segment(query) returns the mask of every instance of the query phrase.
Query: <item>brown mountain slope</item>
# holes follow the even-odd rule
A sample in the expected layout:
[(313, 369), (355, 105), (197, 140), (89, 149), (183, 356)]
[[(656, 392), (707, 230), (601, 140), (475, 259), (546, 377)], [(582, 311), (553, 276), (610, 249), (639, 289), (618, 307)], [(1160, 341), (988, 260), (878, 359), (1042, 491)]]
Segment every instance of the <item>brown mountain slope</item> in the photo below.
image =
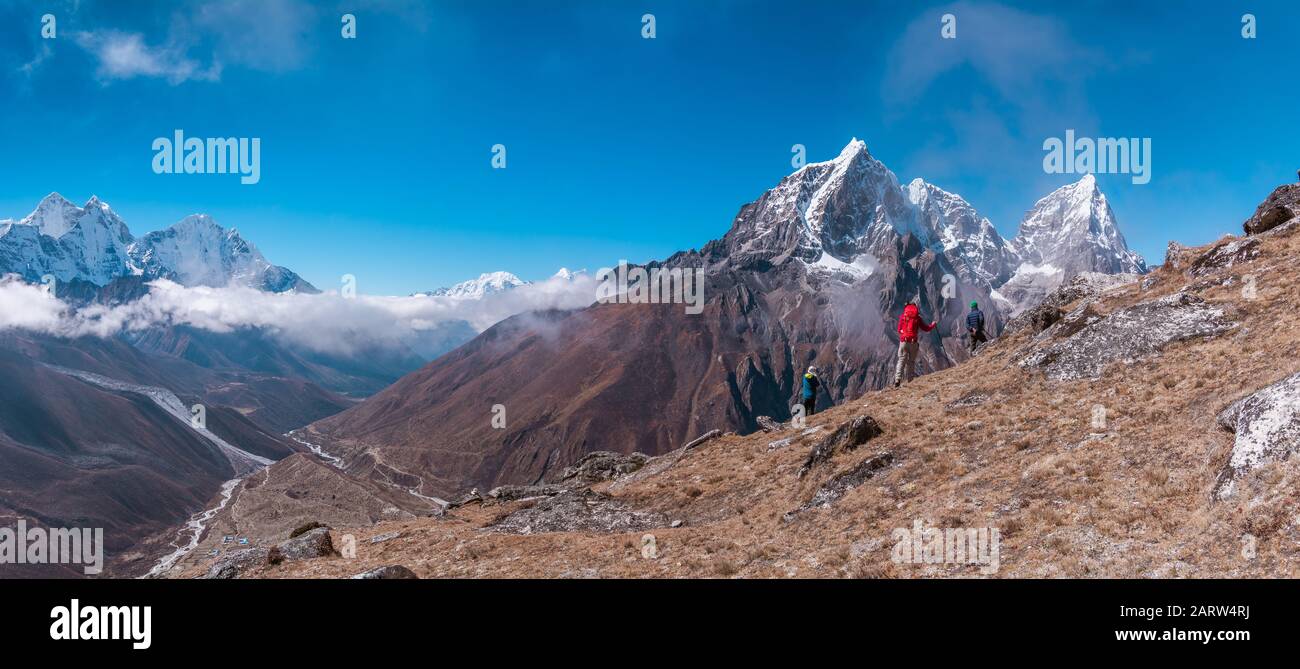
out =
[[(1001, 538), (998, 577), (1094, 576), (1129, 577), (1299, 576), (1300, 457), (1261, 462), (1239, 473), (1232, 496), (1215, 499), (1235, 440), (1217, 421), (1222, 409), (1300, 371), (1300, 299), (1289, 271), (1300, 261), (1300, 217), (1264, 235), (1223, 241), (1197, 250), (1172, 246), (1169, 260), (1150, 277), (1095, 296), (1079, 293), (1062, 301), (1066, 316), (1041, 334), (1031, 325), (1003, 337), (970, 361), (896, 389), (868, 393), (809, 419), (810, 433), (794, 430), (717, 438), (689, 451), (653, 460), (628, 478), (598, 485), (578, 502), (615, 531), (542, 531), (545, 520), (564, 521), (562, 497), (468, 504), (445, 517), (336, 527), (334, 536), (400, 532), (399, 538), (375, 544), (360, 542), (357, 558), (327, 557), (252, 569), (246, 575), (262, 577), (345, 577), (383, 565), (404, 564), (422, 577), (678, 577), (976, 576), (975, 565), (917, 564), (893, 560), (897, 531), (922, 523), (945, 528), (998, 528)], [(842, 450), (801, 478), (798, 473), (818, 440), (863, 413), (872, 416), (884, 431), (852, 451)], [(652, 534), (657, 557), (645, 558), (646, 533)], [(525, 518), (538, 532), (517, 535)]]
[[(306, 382), (246, 372), (206, 370), (184, 360), (144, 353), (118, 338), (89, 337), (72, 339), (9, 332), (0, 337), (0, 510), (0, 517), (21, 517), (45, 527), (103, 527), (110, 574), (135, 575), (147, 568), (159, 535), (171, 540), (174, 527), (205, 507), (224, 483), (238, 474), (218, 448), (176, 416), (160, 407), (141, 387), (174, 391), (181, 405), (204, 404), (208, 428), (219, 437), (256, 456), (276, 461), (304, 448), (283, 436), (283, 432), (352, 404), (347, 400)], [(80, 576), (80, 571), (47, 566), (2, 569), (5, 576)], [(106, 387), (72, 375), (83, 371), (122, 385)]]
[[(507, 320), (352, 409), (313, 424), (304, 434), (346, 460), (349, 472), (383, 479), (394, 474), (422, 479), (422, 493), (450, 497), (470, 488), (537, 481), (593, 451), (663, 453), (713, 427), (752, 432), (760, 415), (788, 418), (798, 392), (798, 376), (810, 363), (822, 365), (827, 403), (885, 385), (892, 378), (897, 339), (892, 322), (880, 315), (881, 304), (896, 304), (898, 312), (915, 286), (940, 286), (947, 262), (906, 237), (898, 241), (899, 259), (882, 263), (870, 280), (847, 282), (834, 275), (812, 272), (800, 261), (735, 270), (718, 244), (701, 253), (677, 254), (666, 267), (708, 267), (703, 314), (688, 314), (682, 304), (595, 304), (585, 310), (521, 315)], [(926, 315), (943, 321), (941, 327), (923, 336), (920, 369), (929, 371), (965, 358), (960, 337), (964, 304), (941, 298), (937, 292), (923, 292)], [(494, 404), (505, 408), (506, 427), (493, 428)]]
[[(0, 445), (0, 514), (6, 527), (12, 525), (12, 518), (23, 517), (45, 527), (103, 527), (106, 556), (115, 561), (131, 551), (141, 537), (174, 525), (204, 503), (233, 472), (229, 461), (209, 442), (141, 394), (112, 392), (54, 371), (19, 354), (0, 348)], [(21, 573), (11, 566), (2, 566), (0, 575), (50, 577), (65, 571), (54, 567), (33, 567)]]

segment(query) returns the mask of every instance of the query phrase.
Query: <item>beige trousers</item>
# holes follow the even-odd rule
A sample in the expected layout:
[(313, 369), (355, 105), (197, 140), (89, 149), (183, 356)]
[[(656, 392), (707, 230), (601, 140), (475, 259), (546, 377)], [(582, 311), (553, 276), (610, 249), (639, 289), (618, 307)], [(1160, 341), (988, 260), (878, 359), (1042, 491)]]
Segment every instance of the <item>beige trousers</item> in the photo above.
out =
[(915, 377), (916, 361), (919, 348), (919, 342), (906, 342), (900, 341), (895, 377), (895, 383), (909, 382)]

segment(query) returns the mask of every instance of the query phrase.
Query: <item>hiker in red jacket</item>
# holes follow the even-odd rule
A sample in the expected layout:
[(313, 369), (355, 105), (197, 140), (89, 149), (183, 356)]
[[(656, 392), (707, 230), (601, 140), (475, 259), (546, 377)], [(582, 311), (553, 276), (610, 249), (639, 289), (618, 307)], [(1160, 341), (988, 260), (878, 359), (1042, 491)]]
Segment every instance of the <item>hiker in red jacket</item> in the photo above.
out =
[(914, 300), (905, 307), (898, 324), (899, 347), (894, 386), (897, 387), (905, 380), (909, 382), (914, 378), (917, 353), (919, 348), (918, 337), (918, 330), (928, 332), (936, 328), (937, 322), (924, 323), (920, 316), (917, 304)]

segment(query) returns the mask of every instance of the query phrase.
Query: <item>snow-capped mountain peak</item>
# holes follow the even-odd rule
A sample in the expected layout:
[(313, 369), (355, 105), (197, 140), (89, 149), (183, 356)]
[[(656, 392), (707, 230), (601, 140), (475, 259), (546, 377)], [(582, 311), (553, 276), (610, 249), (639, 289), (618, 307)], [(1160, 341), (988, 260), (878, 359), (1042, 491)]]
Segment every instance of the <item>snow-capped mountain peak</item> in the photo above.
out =
[(841, 163), (850, 161), (859, 154), (867, 153), (869, 155), (868, 149), (864, 140), (853, 137), (841, 151), (839, 155), (833, 162)]
[(1012, 242), (1001, 236), (992, 223), (962, 197), (918, 178), (901, 186), (895, 174), (869, 153), (865, 142), (853, 138), (833, 160), (807, 164), (786, 177), (756, 201), (742, 208), (726, 236), (715, 246), (737, 267), (777, 265), (796, 258), (814, 271), (839, 268), (856, 263), (864, 255), (866, 264), (896, 255), (901, 240), (909, 235), (920, 247), (941, 256), (962, 282), (1006, 295), (1018, 305), (1033, 297), (1013, 286), (1000, 291), (1023, 268), (1022, 283), (1032, 280), (1034, 293), (1047, 284), (1067, 280), (1081, 272), (1125, 273), (1146, 271), (1145, 261), (1127, 247), (1110, 207), (1095, 178), (1089, 174), (1039, 200), (1022, 223), (1019, 235)]
[(225, 286), (231, 284), (249, 286), (272, 292), (299, 291), (316, 292), (315, 288), (289, 270), (271, 264), (254, 245), (241, 237), (237, 230), (223, 228), (208, 214), (192, 214), (166, 229), (147, 234), (130, 247), (131, 255), (146, 276), (167, 278), (188, 286)]
[(552, 277), (568, 281), (573, 281), (580, 277), (587, 275), (587, 269), (571, 270), (565, 267), (561, 267)]
[(749, 258), (776, 263), (792, 257), (812, 264), (826, 252), (841, 262), (851, 262), (857, 255), (890, 246), (898, 236), (911, 232), (922, 234), (916, 227), (915, 213), (893, 173), (869, 153), (865, 142), (854, 137), (833, 160), (807, 164), (785, 178), (757, 201), (743, 208), (722, 242), (731, 256), (747, 263)]
[(461, 282), (451, 286), (419, 294), (438, 297), (449, 297), (457, 299), (481, 299), (486, 296), (529, 284), (510, 272), (502, 271), (482, 273), (478, 278)]
[(147, 278), (169, 278), (185, 285), (223, 286), (233, 283), (275, 292), (298, 290), (316, 293), (316, 289), (289, 270), (269, 264), (253, 245), (243, 240), (235, 230), (224, 230), (209, 215), (189, 215), (170, 228), (134, 239), (124, 221), (102, 200), (94, 195), (80, 208), (56, 192), (44, 197), (33, 212), (19, 222), (0, 227), (0, 273), (16, 273), (30, 281), (39, 281), (48, 274), (61, 282), (78, 280), (104, 286), (123, 276), (143, 275)]
[(1047, 292), (1078, 275), (1089, 272), (1108, 274), (1141, 274), (1148, 271), (1144, 258), (1129, 249), (1107, 199), (1093, 175), (1087, 174), (1077, 181), (1061, 187), (1037, 201), (1026, 215), (1012, 244), (1020, 263), (1014, 275), (999, 290), (1018, 311), (1038, 303)]
[(1084, 271), (1111, 273), (1145, 273), (1145, 260), (1129, 249), (1116, 221), (1114, 213), (1092, 174), (1087, 174), (1076, 182), (1059, 188), (1038, 201), (1026, 215), (1013, 243), (1023, 261), (1038, 265), (1052, 265), (1062, 270), (1067, 278)]
[(79, 218), (86, 212), (56, 192), (52, 192), (40, 201), (35, 210), (21, 220), (21, 224), (35, 226), (42, 234), (58, 239), (71, 229)]

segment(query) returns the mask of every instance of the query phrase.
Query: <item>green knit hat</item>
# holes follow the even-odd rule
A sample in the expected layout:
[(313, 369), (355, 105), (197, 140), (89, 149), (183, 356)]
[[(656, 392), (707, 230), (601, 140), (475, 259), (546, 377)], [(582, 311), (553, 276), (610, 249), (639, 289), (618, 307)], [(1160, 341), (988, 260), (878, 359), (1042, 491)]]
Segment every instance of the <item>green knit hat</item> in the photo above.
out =
[(978, 304), (976, 301), (972, 301), (970, 304), (970, 308), (974, 309), (978, 308)]

